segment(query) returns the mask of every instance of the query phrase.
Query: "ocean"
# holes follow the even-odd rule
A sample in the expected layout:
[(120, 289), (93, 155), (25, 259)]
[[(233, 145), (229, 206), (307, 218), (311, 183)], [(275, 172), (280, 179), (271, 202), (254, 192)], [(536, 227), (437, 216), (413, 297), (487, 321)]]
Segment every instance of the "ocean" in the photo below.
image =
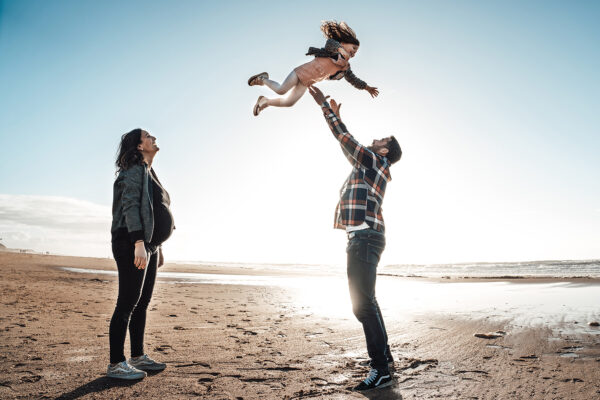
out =
[(547, 261), (506, 262), (496, 263), (471, 263), (449, 264), (411, 265), (391, 265), (382, 267), (378, 273), (407, 277), (414, 276), (439, 278), (443, 277), (504, 278), (548, 277), (559, 278), (590, 277), (596, 278), (600, 277), (600, 260), (553, 260)]
[[(442, 264), (412, 264), (380, 265), (378, 271), (379, 275), (386, 275), (404, 277), (416, 277), (439, 278), (443, 277), (462, 278), (525, 278), (530, 277), (541, 278), (545, 277), (552, 278), (572, 278), (581, 277), (600, 278), (600, 260), (550, 260), (548, 261), (497, 262), (485, 262)], [(340, 274), (345, 274), (345, 265), (287, 264), (232, 263), (222, 262), (190, 261), (177, 264), (185, 264), (254, 270), (271, 271), (296, 271), (322, 273), (335, 275)]]

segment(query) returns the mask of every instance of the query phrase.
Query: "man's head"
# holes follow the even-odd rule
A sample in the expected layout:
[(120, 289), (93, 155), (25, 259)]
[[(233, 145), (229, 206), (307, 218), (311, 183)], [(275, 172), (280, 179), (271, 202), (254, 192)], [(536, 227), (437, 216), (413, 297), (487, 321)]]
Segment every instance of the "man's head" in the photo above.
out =
[(400, 159), (402, 155), (402, 151), (400, 146), (398, 142), (394, 136), (390, 136), (379, 140), (373, 140), (372, 145), (367, 147), (371, 150), (376, 153), (387, 158), (390, 162), (392, 164), (396, 163)]

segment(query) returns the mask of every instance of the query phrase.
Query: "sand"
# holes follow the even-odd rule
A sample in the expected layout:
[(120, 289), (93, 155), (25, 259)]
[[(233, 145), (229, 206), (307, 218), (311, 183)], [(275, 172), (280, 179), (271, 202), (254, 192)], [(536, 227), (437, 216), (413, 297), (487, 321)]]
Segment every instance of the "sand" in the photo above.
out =
[[(108, 326), (117, 294), (116, 276), (100, 274), (84, 274), (65, 271), (61, 267), (114, 270), (114, 260), (23, 254), (0, 252), (0, 399), (111, 399), (146, 398), (180, 399), (193, 398), (220, 399), (434, 399), (600, 399), (600, 332), (591, 328), (582, 332), (557, 334), (556, 329), (541, 325), (517, 328), (508, 320), (465, 315), (411, 315), (406, 318), (386, 321), (396, 365), (395, 383), (392, 387), (365, 393), (355, 393), (349, 389), (367, 374), (364, 339), (360, 325), (350, 317), (329, 316), (297, 301), (294, 291), (281, 287), (241, 285), (192, 284), (159, 279), (148, 315), (145, 351), (153, 357), (168, 364), (167, 370), (136, 382), (119, 382), (104, 377), (108, 360)], [(198, 271), (198, 267), (166, 264), (163, 271)], [(205, 267), (204, 273), (229, 273), (229, 269)], [(475, 337), (476, 333), (493, 334), (491, 339)]]

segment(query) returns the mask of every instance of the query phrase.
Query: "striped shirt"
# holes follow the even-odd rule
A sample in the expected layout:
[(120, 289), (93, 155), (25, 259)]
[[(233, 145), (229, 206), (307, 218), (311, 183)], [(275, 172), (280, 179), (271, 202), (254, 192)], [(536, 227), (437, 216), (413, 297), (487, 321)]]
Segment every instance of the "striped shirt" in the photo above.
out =
[(334, 227), (340, 229), (344, 229), (348, 226), (356, 226), (365, 222), (372, 228), (381, 232), (385, 230), (382, 212), (382, 206), (387, 182), (391, 180), (389, 168), (390, 164), (387, 158), (377, 154), (359, 143), (348, 131), (340, 119), (333, 111), (326, 101), (322, 105), (325, 118), (333, 134), (340, 143), (342, 150), (354, 168), (344, 183), (340, 191), (340, 200), (336, 208)]

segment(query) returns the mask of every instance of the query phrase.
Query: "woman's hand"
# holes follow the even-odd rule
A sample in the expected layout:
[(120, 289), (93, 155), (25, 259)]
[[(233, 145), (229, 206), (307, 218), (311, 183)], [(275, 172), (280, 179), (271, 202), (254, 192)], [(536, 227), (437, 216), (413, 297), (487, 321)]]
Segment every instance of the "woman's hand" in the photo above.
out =
[(144, 243), (142, 240), (139, 241), (135, 243), (134, 256), (134, 265), (139, 269), (145, 269), (147, 264), (147, 254)]
[(162, 247), (159, 247), (158, 260), (158, 268), (159, 268), (164, 265), (164, 258), (162, 250)]
[(373, 98), (377, 97), (379, 93), (378, 89), (376, 87), (372, 87), (367, 85), (365, 88), (372, 97)]

